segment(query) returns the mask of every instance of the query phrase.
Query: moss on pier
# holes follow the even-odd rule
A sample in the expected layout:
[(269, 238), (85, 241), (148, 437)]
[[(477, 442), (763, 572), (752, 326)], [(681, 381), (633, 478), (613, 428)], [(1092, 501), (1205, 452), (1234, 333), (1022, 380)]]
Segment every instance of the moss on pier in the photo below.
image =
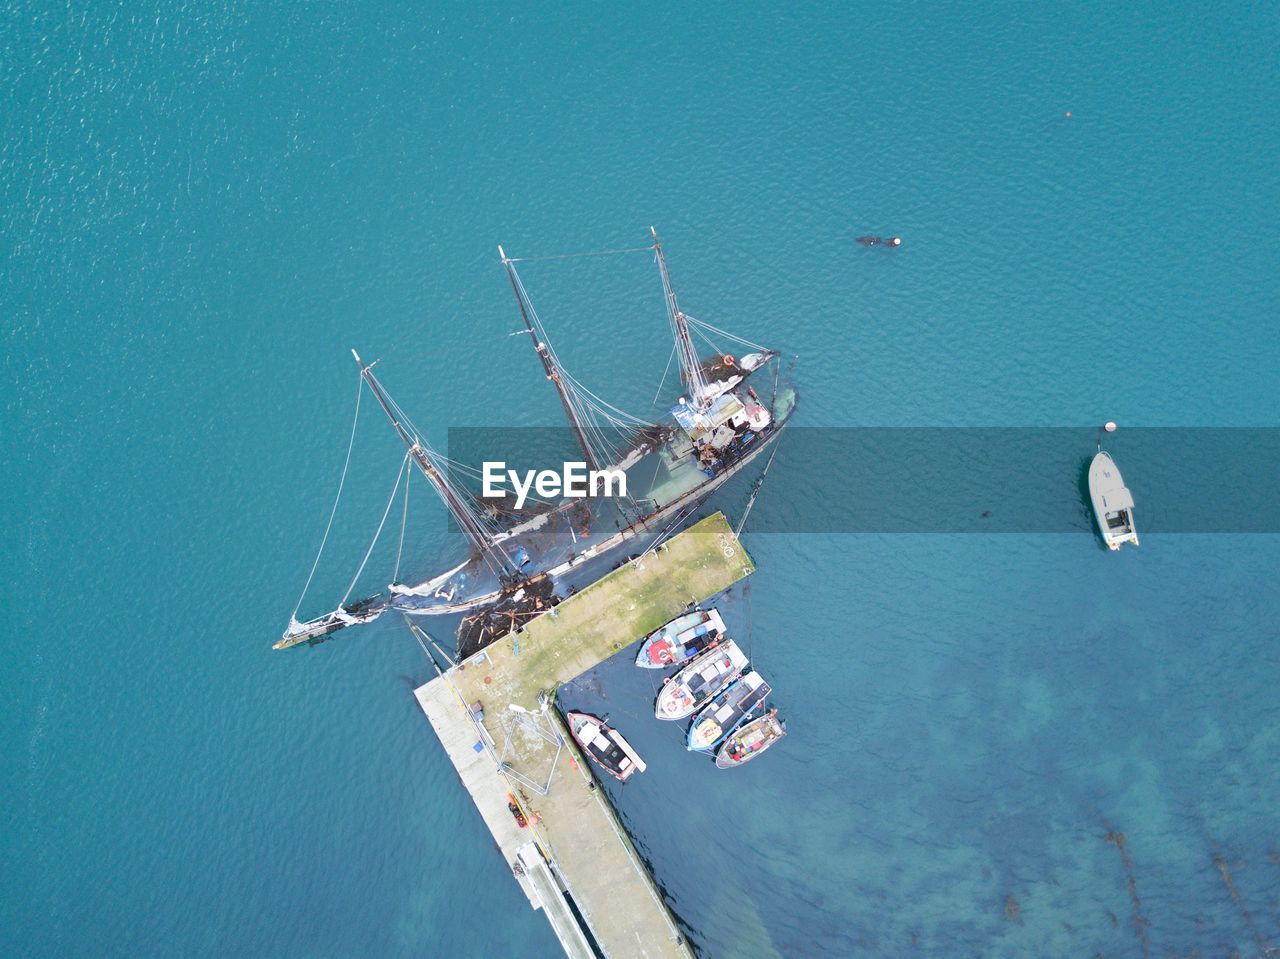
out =
[(549, 691), (583, 673), (671, 619), (692, 603), (713, 596), (754, 571), (754, 565), (720, 512), (714, 514), (669, 541), (662, 550), (626, 564), (564, 602), (551, 614), (546, 614), (494, 644), (460, 668), (450, 673), (468, 701), (513, 702), (534, 709), (539, 691)]

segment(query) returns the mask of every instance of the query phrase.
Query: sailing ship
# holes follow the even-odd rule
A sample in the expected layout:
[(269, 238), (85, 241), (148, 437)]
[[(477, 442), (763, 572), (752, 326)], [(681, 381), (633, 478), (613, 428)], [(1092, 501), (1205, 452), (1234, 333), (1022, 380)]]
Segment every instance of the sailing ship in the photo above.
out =
[(623, 783), (636, 772), (643, 772), (647, 765), (619, 733), (598, 717), (580, 712), (568, 712), (566, 718), (572, 736), (589, 758)]
[[(469, 556), (433, 577), (411, 586), (397, 581), (399, 562), (386, 593), (348, 602), (378, 539), (377, 533), (347, 591), (333, 611), (302, 622), (297, 617), (311, 582), (310, 576), (277, 649), (312, 641), (351, 625), (373, 621), (391, 608), (409, 615), (463, 615), (483, 624), (477, 631), (481, 645), (503, 634), (486, 616), (514, 626), (523, 617), (544, 613), (564, 594), (596, 578), (605, 559), (618, 555), (624, 545), (641, 546), (685, 523), (703, 499), (752, 462), (788, 423), (795, 407), (795, 390), (780, 381), (780, 354), (688, 316), (678, 304), (657, 232), (651, 228), (651, 250), (658, 266), (683, 387), (666, 423), (652, 423), (609, 404), (577, 380), (560, 360), (517, 271), (518, 260), (498, 250), (527, 334), (546, 376), (556, 390), (582, 457), (589, 470), (620, 469), (628, 472), (628, 499), (607, 501), (618, 513), (612, 523), (583, 521), (584, 499), (566, 499), (547, 504), (518, 522), (471, 491), (466, 482), (479, 474), (435, 449), (374, 373), (377, 362), (365, 363), (354, 350), (362, 387), (369, 391), (408, 450), (377, 532), (381, 533), (404, 476), (407, 514), (408, 475), (415, 466), (434, 490), (469, 543)], [(772, 394), (765, 400), (747, 379), (768, 366), (773, 366)], [(331, 526), (350, 463), (359, 411), (361, 388), (345, 464), (330, 519)], [(713, 336), (737, 344), (745, 353), (721, 352)], [(695, 333), (716, 350), (704, 357), (693, 342)]]
[(1139, 543), (1133, 515), (1134, 500), (1111, 456), (1107, 452), (1099, 450), (1095, 455), (1089, 468), (1088, 481), (1091, 500), (1100, 532), (1108, 548), (1113, 551), (1118, 551), (1123, 543), (1132, 542), (1136, 547)]
[(746, 656), (733, 640), (728, 640), (724, 644), (713, 647), (694, 659), (682, 670), (666, 681), (658, 695), (655, 706), (655, 717), (661, 720), (681, 720), (691, 715), (710, 698), (740, 676), (748, 661)]
[(762, 706), (772, 689), (759, 673), (753, 670), (734, 683), (709, 702), (698, 715), (688, 733), (688, 749), (692, 751), (705, 751), (714, 748), (724, 737), (735, 729), (758, 707)]
[(647, 636), (637, 654), (636, 665), (643, 668), (660, 669), (682, 664), (720, 641), (725, 634), (725, 625), (717, 609), (706, 610), (697, 609), (674, 618)]
[(787, 731), (785, 722), (777, 718), (777, 710), (773, 709), (768, 713), (741, 726), (725, 740), (717, 753), (715, 765), (719, 768), (734, 768), (742, 765), (757, 757), (785, 736)]

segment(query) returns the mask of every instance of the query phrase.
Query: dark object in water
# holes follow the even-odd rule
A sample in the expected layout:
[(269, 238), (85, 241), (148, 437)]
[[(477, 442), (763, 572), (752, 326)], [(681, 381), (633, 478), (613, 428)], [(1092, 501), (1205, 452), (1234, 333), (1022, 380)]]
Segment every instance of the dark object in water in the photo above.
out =
[(856, 242), (865, 247), (878, 246), (890, 247), (891, 248), (901, 246), (902, 240), (900, 236), (881, 237), (873, 235), (864, 235), (857, 238)]
[(1143, 959), (1150, 959), (1150, 944), (1147, 932), (1150, 922), (1143, 913), (1141, 900), (1138, 894), (1137, 885), (1133, 862), (1126, 846), (1127, 839), (1124, 833), (1117, 830), (1104, 818), (1103, 823), (1107, 830), (1104, 841), (1115, 846), (1120, 855), (1133, 911), (1132, 926), (1140, 942)]
[(1234, 882), (1225, 857), (1217, 852), (1213, 858), (1223, 882), (1230, 894), (1233, 901), (1239, 909), (1244, 920), (1256, 942), (1260, 950), (1260, 955), (1273, 955), (1270, 942), (1261, 933)]

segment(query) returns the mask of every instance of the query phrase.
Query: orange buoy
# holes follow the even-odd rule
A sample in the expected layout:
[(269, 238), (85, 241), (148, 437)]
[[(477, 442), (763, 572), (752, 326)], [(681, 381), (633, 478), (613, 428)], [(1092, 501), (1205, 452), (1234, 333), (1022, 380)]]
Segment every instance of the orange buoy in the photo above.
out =
[(725, 354), (722, 359), (723, 365), (727, 367), (731, 368), (735, 366), (735, 360), (733, 356), (729, 354)]

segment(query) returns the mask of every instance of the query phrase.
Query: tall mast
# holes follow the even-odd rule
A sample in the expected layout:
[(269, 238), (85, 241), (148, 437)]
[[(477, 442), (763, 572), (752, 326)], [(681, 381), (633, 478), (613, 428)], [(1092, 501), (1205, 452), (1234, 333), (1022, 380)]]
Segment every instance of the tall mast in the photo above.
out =
[(540, 339), (531, 319), (525, 300), (527, 295), (517, 277), (512, 261), (506, 256), (500, 245), (499, 252), (521, 312), (522, 318), (547, 377), (555, 385), (569, 423), (589, 469), (597, 471), (600, 467), (598, 459), (588, 440), (548, 345)]
[(693, 405), (699, 408), (703, 407), (708, 386), (696, 348), (692, 340), (686, 317), (679, 308), (675, 292), (672, 287), (663, 251), (655, 229), (651, 225), (651, 232), (662, 279), (669, 317), (671, 321), (684, 381), (689, 388)]
[(498, 545), (431, 460), (419, 439), (408, 431), (394, 410), (392, 404), (381, 385), (371, 372), (373, 364), (365, 365), (353, 348), (352, 353), (360, 367), (362, 377), (408, 448), (410, 454), (419, 468), (439, 494), (446, 507), (472, 543), (491, 564), (503, 580), (518, 580), (520, 571), (502, 548)]

